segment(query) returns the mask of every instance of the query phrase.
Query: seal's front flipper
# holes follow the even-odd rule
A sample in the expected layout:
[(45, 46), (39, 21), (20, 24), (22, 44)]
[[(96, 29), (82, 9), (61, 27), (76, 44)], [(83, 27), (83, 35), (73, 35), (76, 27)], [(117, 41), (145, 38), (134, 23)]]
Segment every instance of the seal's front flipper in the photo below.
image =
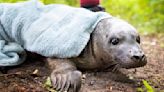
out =
[(52, 84), (54, 88), (58, 91), (63, 92), (65, 91), (70, 92), (78, 92), (81, 86), (81, 79), (82, 73), (76, 69), (76, 68), (75, 64), (70, 61), (71, 60), (65, 59), (55, 59), (49, 58), (47, 59), (49, 67), (52, 69), (51, 78)]

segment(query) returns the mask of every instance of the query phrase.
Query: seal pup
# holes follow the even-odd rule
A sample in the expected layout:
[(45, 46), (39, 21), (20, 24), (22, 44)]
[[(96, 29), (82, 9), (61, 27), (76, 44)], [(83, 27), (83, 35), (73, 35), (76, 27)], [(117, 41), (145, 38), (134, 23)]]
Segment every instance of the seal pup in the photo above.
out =
[(127, 68), (125, 69), (134, 68), (145, 66), (147, 62), (146, 57), (140, 45), (140, 37), (136, 30), (133, 26), (126, 22), (120, 19), (113, 17), (111, 18), (107, 18), (100, 21), (97, 25), (91, 36), (90, 40), (80, 56), (73, 58), (64, 59), (52, 58), (47, 58), (48, 64), (52, 71), (51, 76), (52, 83), (54, 88), (59, 91), (64, 92), (64, 91), (73, 92), (78, 92), (81, 86), (81, 80), (82, 72), (79, 70), (107, 70), (111, 68), (112, 67), (114, 67), (114, 69)]

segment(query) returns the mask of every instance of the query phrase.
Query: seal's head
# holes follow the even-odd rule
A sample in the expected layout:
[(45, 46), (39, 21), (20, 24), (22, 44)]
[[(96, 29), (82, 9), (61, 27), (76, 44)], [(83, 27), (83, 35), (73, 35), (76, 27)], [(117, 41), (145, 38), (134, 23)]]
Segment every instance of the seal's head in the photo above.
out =
[(100, 21), (95, 30), (93, 39), (95, 55), (96, 53), (98, 57), (97, 58), (104, 68), (108, 68), (112, 66), (110, 65), (119, 65), (119, 67), (126, 68), (133, 68), (140, 67), (146, 65), (147, 62), (146, 57), (140, 45), (140, 37), (135, 28), (126, 22), (120, 19), (115, 18), (111, 18), (102, 20)]

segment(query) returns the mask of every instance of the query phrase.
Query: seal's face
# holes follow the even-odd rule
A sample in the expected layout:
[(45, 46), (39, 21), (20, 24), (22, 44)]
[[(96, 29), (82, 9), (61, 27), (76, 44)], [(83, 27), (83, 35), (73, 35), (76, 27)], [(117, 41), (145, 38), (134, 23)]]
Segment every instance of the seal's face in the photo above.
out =
[[(103, 43), (99, 43), (102, 44), (98, 46), (99, 49), (100, 47), (106, 57), (106, 64), (109, 62), (108, 66), (109, 64), (110, 66), (111, 62), (110, 60), (112, 60), (112, 64), (114, 61), (114, 64), (118, 65), (123, 68), (134, 68), (143, 66), (147, 63), (146, 58), (142, 49), (141, 50), (140, 41), (140, 37), (135, 28), (126, 22), (122, 20), (115, 18), (111, 18), (113, 19), (107, 19), (105, 22), (105, 27), (104, 25), (105, 31), (104, 29), (105, 33), (104, 34), (102, 29), (102, 33), (100, 30), (100, 35), (102, 36), (99, 36), (101, 39)], [(103, 56), (102, 58), (104, 58)]]

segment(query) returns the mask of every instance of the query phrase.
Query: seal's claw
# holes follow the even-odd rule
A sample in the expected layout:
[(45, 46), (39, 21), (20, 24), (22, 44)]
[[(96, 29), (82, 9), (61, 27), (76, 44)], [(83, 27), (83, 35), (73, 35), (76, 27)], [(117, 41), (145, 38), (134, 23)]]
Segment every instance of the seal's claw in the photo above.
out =
[(52, 73), (51, 75), (51, 82), (53, 87), (56, 87), (56, 78)]
[(60, 92), (64, 91), (64, 88), (66, 84), (67, 76), (64, 74), (63, 73), (62, 80), (61, 89), (58, 91)]
[(71, 92), (78, 92), (79, 88), (80, 90), (81, 84), (81, 79), (82, 73), (80, 71), (74, 70), (76, 71), (70, 71), (63, 73), (57, 73), (53, 72), (51, 75), (51, 78), (53, 86), (57, 91), (64, 92), (64, 91)]
[(64, 90), (65, 91), (69, 90), (70, 85), (70, 81), (66, 81), (66, 84)]
[(61, 79), (62, 75), (58, 74), (57, 77), (57, 79), (56, 90), (59, 90), (60, 88), (62, 77)]
[(71, 83), (71, 87), (73, 91), (74, 92), (78, 92), (78, 91), (81, 86), (81, 79), (82, 73), (79, 71), (75, 71), (70, 74), (73, 76), (70, 76)]

